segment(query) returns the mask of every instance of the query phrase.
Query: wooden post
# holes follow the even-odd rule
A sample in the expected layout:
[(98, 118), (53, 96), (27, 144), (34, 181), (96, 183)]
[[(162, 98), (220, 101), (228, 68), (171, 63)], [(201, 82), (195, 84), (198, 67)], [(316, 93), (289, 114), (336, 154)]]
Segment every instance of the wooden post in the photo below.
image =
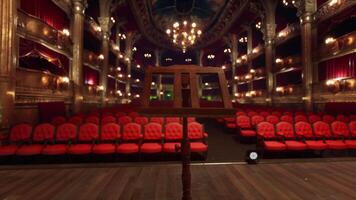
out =
[(191, 155), (190, 148), (190, 144), (188, 136), (188, 121), (186, 116), (184, 116), (183, 119), (183, 139), (181, 144), (182, 166), (182, 177), (183, 193), (182, 200), (191, 200), (191, 182), (190, 163), (190, 159)]

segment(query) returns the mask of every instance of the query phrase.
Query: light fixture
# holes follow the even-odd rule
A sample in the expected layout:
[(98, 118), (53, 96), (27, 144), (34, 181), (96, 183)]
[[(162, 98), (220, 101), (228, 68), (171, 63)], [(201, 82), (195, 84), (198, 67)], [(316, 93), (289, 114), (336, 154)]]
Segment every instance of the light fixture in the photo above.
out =
[(103, 31), (102, 30), (100, 26), (96, 26), (95, 31), (99, 32)]
[(225, 50), (224, 48), (224, 53), (231, 53), (231, 49), (230, 48), (226, 48)]
[(283, 60), (279, 58), (276, 58), (275, 61), (275, 63), (280, 64), (278, 63), (283, 63)]
[(191, 22), (191, 23), (186, 20), (182, 22), (182, 24), (178, 22), (174, 22), (171, 30), (170, 28), (166, 29), (166, 34), (170, 37), (171, 37), (173, 44), (181, 48), (184, 53), (185, 53), (187, 48), (195, 44), (196, 41), (198, 37), (202, 34), (202, 30), (197, 29), (197, 23), (193, 22)]
[(126, 39), (126, 35), (124, 34), (118, 33), (118, 37), (122, 40), (125, 40)]
[(224, 65), (223, 64), (221, 68), (224, 70), (226, 69), (226, 66)]
[(285, 5), (286, 7), (289, 6), (296, 6), (296, 1), (294, 0), (283, 0), (284, 7)]
[(327, 37), (325, 40), (325, 44), (330, 44), (335, 42), (337, 40), (332, 37)]
[(169, 62), (167, 61), (173, 61), (173, 59), (169, 57), (167, 58), (165, 58), (165, 61)]
[(138, 83), (141, 81), (138, 79), (136, 79), (135, 82)]
[(154, 86), (155, 84), (155, 82), (151, 82), (151, 85)]
[(68, 29), (63, 29), (62, 31), (63, 35), (68, 36), (70, 36), (70, 33)]
[(136, 67), (139, 69), (142, 67), (138, 64)]
[(103, 91), (104, 90), (104, 86), (97, 86), (97, 88), (99, 91)]
[(117, 71), (121, 71), (121, 67), (117, 67), (116, 69)]
[(257, 29), (261, 29), (262, 23), (260, 20), (259, 22), (257, 22), (255, 26)]
[(247, 43), (247, 37), (241, 37), (239, 40), (240, 43)]
[(110, 18), (113, 23), (115, 23), (116, 22), (114, 18), (115, 17), (112, 17)]
[(186, 58), (185, 61), (188, 62), (192, 62), (192, 59), (190, 58)]
[(259, 155), (257, 151), (253, 150), (250, 150), (246, 152), (246, 159), (245, 159), (248, 164), (257, 164), (259, 160)]
[(328, 4), (330, 7), (335, 5), (336, 4), (340, 3), (339, 2), (339, 0), (331, 0)]
[(151, 58), (153, 56), (149, 53), (145, 53), (144, 56), (146, 58)]
[(132, 51), (136, 52), (137, 50), (137, 48), (135, 47), (133, 47)]
[(101, 54), (97, 57), (99, 58), (97, 59), (104, 60), (104, 58), (105, 58), (103, 54)]
[(215, 55), (214, 54), (210, 54), (206, 57), (210, 60), (211, 60), (215, 58)]
[(207, 86), (210, 84), (206, 82), (204, 85)]

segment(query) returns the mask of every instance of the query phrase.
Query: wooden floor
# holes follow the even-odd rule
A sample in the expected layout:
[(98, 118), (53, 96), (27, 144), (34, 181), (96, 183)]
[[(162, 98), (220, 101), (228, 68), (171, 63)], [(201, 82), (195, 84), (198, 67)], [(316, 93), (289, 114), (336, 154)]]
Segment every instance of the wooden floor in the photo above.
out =
[[(38, 200), (42, 199), (61, 200), (118, 199), (167, 200), (175, 200), (180, 199), (181, 192), (180, 177), (180, 165), (124, 166), (109, 165), (102, 167), (97, 167), (89, 165), (76, 167), (70, 166), (64, 166), (53, 168), (46, 167), (31, 169), (10, 169), (0, 168), (0, 199), (25, 199)], [(218, 165), (192, 166), (192, 187), (193, 199), (212, 199), (216, 200), (241, 199), (305, 199), (309, 200), (322, 199), (356, 199), (356, 161), (346, 161), (344, 162), (318, 162), (246, 165)]]

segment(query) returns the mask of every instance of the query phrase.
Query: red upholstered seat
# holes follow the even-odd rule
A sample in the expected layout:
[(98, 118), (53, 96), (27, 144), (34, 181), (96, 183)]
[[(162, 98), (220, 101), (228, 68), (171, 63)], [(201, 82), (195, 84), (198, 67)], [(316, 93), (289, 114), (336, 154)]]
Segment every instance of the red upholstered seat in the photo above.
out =
[(116, 118), (112, 116), (105, 116), (107, 117), (103, 117), (102, 121), (102, 125), (104, 125), (110, 123), (116, 123)]
[(150, 122), (158, 123), (162, 125), (164, 124), (164, 118), (162, 117), (151, 117), (150, 120)]
[(15, 125), (11, 130), (10, 135), (10, 139), (9, 137), (10, 142), (14, 143), (21, 142), (25, 142), (30, 140), (32, 131), (32, 126), (28, 124), (17, 124), (19, 125)]
[(149, 120), (148, 119), (147, 117), (136, 117), (134, 121), (134, 122), (138, 124), (143, 125), (147, 124)]
[(122, 139), (124, 143), (120, 144), (117, 149), (118, 153), (128, 154), (129, 153), (138, 153), (139, 151), (139, 147), (138, 143), (134, 143), (139, 141), (142, 137), (141, 132), (141, 127), (139, 124), (133, 123), (129, 123), (125, 125), (124, 126), (122, 135)]
[(178, 123), (170, 123), (165, 126), (165, 134), (164, 138), (165, 142), (164, 144), (163, 151), (167, 153), (172, 153), (176, 152), (175, 147), (176, 144), (180, 145), (182, 139), (183, 133), (182, 125)]
[(180, 118), (178, 117), (167, 117), (166, 120), (167, 125), (169, 123), (174, 123), (172, 122), (180, 123)]
[(291, 123), (285, 122), (279, 122), (276, 126), (276, 134), (280, 135), (280, 136), (284, 137), (285, 141), (285, 144), (289, 150), (304, 150), (308, 147), (307, 146), (305, 143), (298, 141), (295, 140), (296, 136), (294, 133), (293, 125)]
[(208, 137), (207, 136), (207, 135), (204, 131), (203, 125), (197, 122), (193, 122), (188, 124), (188, 137), (191, 141), (190, 146), (191, 144), (191, 152), (205, 152), (208, 150), (208, 146), (205, 142), (204, 138)]
[(141, 152), (146, 153), (158, 153), (162, 152), (162, 144), (160, 143), (143, 143), (141, 146)]
[(118, 147), (117, 151), (120, 153), (125, 154), (138, 153), (139, 151), (139, 145), (135, 143), (123, 143), (125, 144), (120, 144)]
[(356, 149), (356, 140), (345, 140), (345, 144), (346, 144), (348, 148), (352, 149)]
[(126, 116), (126, 113), (124, 112), (119, 112), (115, 113), (115, 116), (118, 118), (125, 116)]
[(290, 115), (284, 115), (282, 116), (281, 116), (280, 120), (284, 122), (293, 123), (293, 117)]
[(239, 112), (236, 112), (236, 116), (239, 116), (246, 115), (246, 113), (241, 111), (237, 111)]
[(264, 146), (266, 150), (273, 151), (282, 151), (287, 149), (287, 146), (281, 142), (275, 141), (264, 141)]
[(157, 153), (162, 152), (162, 141), (163, 137), (162, 128), (161, 124), (151, 122), (151, 123), (145, 125), (144, 127), (144, 131), (143, 142), (144, 142), (141, 146), (141, 152), (146, 153)]
[(99, 125), (100, 122), (99, 117), (95, 116), (90, 116), (86, 118), (85, 123), (92, 123), (98, 125)]
[(124, 116), (120, 117), (118, 121), (120, 125), (124, 125), (132, 122), (132, 118), (128, 116)]
[(208, 146), (202, 142), (191, 142), (190, 144), (191, 152), (206, 152), (208, 150)]
[(347, 123), (350, 121), (349, 117), (345, 116), (346, 115), (339, 114), (338, 116), (337, 114), (336, 120), (341, 121)]
[(321, 140), (306, 140), (305, 142), (307, 146), (308, 149), (317, 150), (323, 150), (328, 148), (328, 145)]
[[(78, 142), (80, 142), (80, 144), (72, 144), (69, 148), (68, 151), (69, 154), (87, 154), (91, 153), (92, 149), (92, 144), (99, 136), (99, 130), (97, 125), (92, 123), (87, 123), (80, 126), (78, 138)], [(81, 144), (82, 143), (87, 143), (85, 144)]]
[(131, 118), (135, 118), (139, 116), (140, 115), (136, 112), (130, 112), (129, 115)]
[(64, 124), (66, 122), (66, 118), (62, 116), (58, 116), (54, 117), (51, 121), (51, 124), (55, 126), (58, 126)]
[(323, 140), (311, 140), (315, 138), (314, 136), (312, 127), (310, 123), (301, 121), (302, 122), (297, 122), (295, 125), (295, 131), (296, 135), (302, 136), (305, 140), (305, 144), (306, 144), (308, 149), (317, 150), (323, 150), (327, 148), (328, 147), (327, 144), (324, 143)]
[(100, 116), (100, 113), (97, 111), (94, 111), (90, 113), (89, 112), (88, 117), (93, 117), (91, 116), (98, 117)]
[(46, 145), (42, 151), (42, 154), (47, 155), (61, 155), (66, 154), (68, 146), (65, 144), (55, 144), (53, 145)]
[(8, 145), (4, 146), (0, 146), (0, 156), (7, 156), (14, 155), (16, 151), (17, 147), (16, 145)]
[(251, 122), (252, 126), (255, 126), (259, 123), (264, 121), (264, 117), (260, 115), (256, 115), (252, 117), (251, 118)]
[(293, 112), (287, 111), (285, 111), (284, 113), (283, 111), (283, 115), (293, 116)]
[(348, 126), (345, 122), (339, 121), (335, 121), (331, 123), (331, 128), (334, 136), (338, 138), (339, 137), (345, 138), (349, 138), (350, 136), (350, 131)]
[(264, 117), (266, 117), (270, 115), (270, 113), (265, 111), (261, 111), (263, 112), (260, 112), (260, 115)]
[(57, 127), (56, 135), (56, 139), (55, 139), (57, 143), (64, 143), (62, 144), (47, 144), (44, 148), (42, 152), (42, 154), (47, 155), (62, 155), (66, 153), (68, 148), (67, 143), (75, 139), (77, 135), (77, 127), (73, 124), (69, 123), (65, 123)]
[(356, 115), (354, 114), (350, 116), (351, 121), (356, 121)]
[(71, 154), (77, 155), (86, 154), (90, 154), (92, 151), (92, 144), (77, 144), (69, 146), (68, 153)]
[(116, 144), (118, 140), (121, 136), (120, 131), (120, 127), (118, 124), (112, 123), (106, 123), (108, 124), (104, 124), (101, 129), (100, 139), (99, 141), (100, 143), (95, 145), (93, 148), (93, 153), (98, 154), (110, 154), (115, 153), (117, 149), (117, 145)]
[(272, 124), (278, 124), (276, 123), (280, 122), (279, 117), (278, 117), (275, 115), (270, 115), (266, 117), (266, 121)]
[(282, 116), (282, 113), (278, 111), (274, 111), (270, 114), (275, 116), (279, 117), (278, 118)]
[[(262, 122), (257, 125), (257, 134), (264, 139), (272, 139), (275, 140), (277, 139), (275, 133), (274, 125), (268, 122)], [(287, 147), (284, 143), (277, 141), (267, 141), (263, 140), (263, 144), (266, 150), (275, 151), (281, 151), (286, 149)]]
[(318, 121), (321, 121), (321, 117), (318, 115), (313, 114), (308, 117), (310, 123), (314, 123)]
[(111, 154), (116, 152), (116, 148), (117, 149), (115, 144), (111, 143), (101, 143), (103, 144), (98, 144), (94, 145), (93, 149), (93, 153), (98, 154)]
[(303, 150), (307, 149), (307, 144), (304, 143), (299, 141), (295, 141), (291, 140), (292, 141), (285, 141), (285, 145), (287, 146), (287, 149), (292, 150)]
[(83, 122), (83, 117), (79, 116), (74, 116), (70, 118), (69, 118), (68, 122), (78, 126), (82, 124)]
[(336, 119), (331, 115), (323, 115), (322, 120), (323, 121), (329, 124), (330, 124)]
[(194, 117), (188, 117), (187, 121), (189, 122), (187, 123), (194, 122), (196, 121), (196, 118)]
[(18, 148), (16, 152), (17, 155), (26, 156), (36, 155), (41, 154), (43, 147), (42, 143), (47, 142), (52, 142), (54, 138), (55, 128), (54, 126), (48, 123), (37, 125), (34, 131), (33, 137), (32, 141), (38, 144), (27, 145), (23, 145)]
[[(327, 139), (325, 142), (328, 146), (329, 149), (337, 149), (335, 150), (346, 149), (347, 147), (347, 145), (341, 140), (331, 140), (332, 138), (332, 132), (331, 132), (329, 124), (326, 124), (328, 123), (321, 121), (319, 121), (313, 124), (315, 134)], [(336, 135), (335, 135), (335, 136), (339, 137)]]
[(296, 115), (294, 119), (294, 121), (295, 123), (300, 122), (308, 122), (308, 120), (306, 116), (304, 115)]
[(258, 113), (253, 111), (250, 111), (246, 114), (250, 117), (257, 115), (258, 115)]
[(238, 128), (243, 129), (250, 129), (252, 128), (250, 120), (250, 117), (246, 116), (237, 116), (236, 119), (236, 124)]
[(176, 151), (176, 145), (178, 145), (178, 152), (180, 152), (180, 149), (181, 143), (177, 142), (173, 142), (169, 143), (165, 143), (163, 146), (163, 151), (167, 153), (175, 153)]

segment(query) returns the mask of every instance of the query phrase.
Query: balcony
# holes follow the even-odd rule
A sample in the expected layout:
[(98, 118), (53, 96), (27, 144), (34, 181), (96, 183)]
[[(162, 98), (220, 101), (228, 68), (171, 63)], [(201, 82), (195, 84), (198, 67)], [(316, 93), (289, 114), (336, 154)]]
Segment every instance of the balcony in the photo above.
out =
[(295, 24), (288, 25), (282, 30), (277, 34), (276, 41), (276, 45), (279, 45), (300, 34), (300, 27), (299, 23), (293, 23)]
[(322, 61), (330, 59), (334, 57), (335, 56), (341, 56), (356, 51), (356, 31), (355, 31), (348, 34), (342, 36), (338, 38), (334, 38), (330, 37), (325, 39), (325, 40), (320, 46), (319, 57), (319, 61)]

